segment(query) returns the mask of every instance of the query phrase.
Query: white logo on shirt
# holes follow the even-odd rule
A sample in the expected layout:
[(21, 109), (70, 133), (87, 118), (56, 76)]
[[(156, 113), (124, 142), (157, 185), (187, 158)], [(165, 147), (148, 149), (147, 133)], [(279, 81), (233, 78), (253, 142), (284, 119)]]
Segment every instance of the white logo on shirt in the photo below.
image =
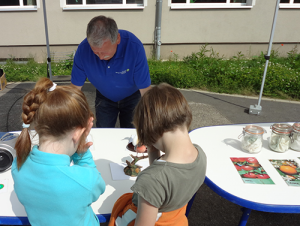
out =
[(121, 74), (126, 74), (124, 73), (129, 72), (129, 69), (125, 69), (127, 70), (124, 70), (120, 72), (116, 72), (114, 73)]

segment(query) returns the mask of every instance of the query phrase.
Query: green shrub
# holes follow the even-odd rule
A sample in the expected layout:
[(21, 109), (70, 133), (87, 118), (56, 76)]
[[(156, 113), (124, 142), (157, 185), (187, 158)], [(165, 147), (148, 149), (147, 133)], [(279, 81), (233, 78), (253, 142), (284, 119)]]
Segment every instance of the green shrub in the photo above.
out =
[[(6, 64), (1, 66), (1, 67), (4, 71), (6, 73), (6, 77), (8, 82), (16, 82), (21, 81), (19, 82), (28, 81), (36, 81), (40, 78), (43, 77), (47, 77), (47, 63), (38, 63), (31, 59), (25, 64), (19, 64), (12, 59), (7, 59)], [(52, 61), (51, 66), (52, 75), (71, 75), (72, 68), (73, 64), (73, 60), (71, 63), (69, 58), (65, 61), (60, 62), (56, 63)]]
[(6, 75), (7, 80), (8, 82), (27, 81), (34, 81), (38, 80), (38, 78), (45, 76), (47, 76), (47, 73), (46, 64), (40, 64), (31, 59), (25, 64), (18, 64), (11, 59), (6, 60), (6, 64), (2, 66), (3, 69)]
[[(184, 63), (198, 72), (198, 81), (201, 81), (201, 85), (212, 91), (217, 92), (243, 94), (245, 90), (254, 94), (258, 94), (260, 90), (266, 62), (263, 51), (259, 56), (255, 56), (250, 59), (246, 59), (242, 53), (240, 52), (235, 56), (230, 59), (225, 59), (219, 56), (212, 48), (208, 50), (206, 44), (200, 48), (200, 51), (184, 58)], [(264, 87), (263, 94), (267, 96), (280, 97), (285, 98), (286, 96), (298, 99), (300, 98), (300, 83), (299, 79), (300, 71), (300, 56), (295, 49), (288, 53), (288, 58), (280, 57), (277, 51), (272, 51), (271, 54)]]
[(173, 86), (180, 88), (186, 88), (197, 87), (202, 84), (198, 77), (196, 71), (190, 68), (182, 62), (178, 62), (168, 61), (165, 62), (149, 60), (148, 63), (151, 76), (152, 85), (153, 84), (158, 84), (162, 82), (164, 82), (168, 83)]

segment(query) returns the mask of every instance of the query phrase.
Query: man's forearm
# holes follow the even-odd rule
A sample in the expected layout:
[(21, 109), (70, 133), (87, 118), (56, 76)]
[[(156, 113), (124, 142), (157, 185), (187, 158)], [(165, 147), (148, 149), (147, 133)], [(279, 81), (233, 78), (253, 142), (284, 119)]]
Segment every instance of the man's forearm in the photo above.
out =
[(144, 89), (140, 89), (141, 96), (143, 96), (147, 91), (151, 89), (151, 84), (150, 86)]
[(71, 84), (71, 86), (80, 90), (81, 90), (82, 86), (77, 86), (73, 84)]

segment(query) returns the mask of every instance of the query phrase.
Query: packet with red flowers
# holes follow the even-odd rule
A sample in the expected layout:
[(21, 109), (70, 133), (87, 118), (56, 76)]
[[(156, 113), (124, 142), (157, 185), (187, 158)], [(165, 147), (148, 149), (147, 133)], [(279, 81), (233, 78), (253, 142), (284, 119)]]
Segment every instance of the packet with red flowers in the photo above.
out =
[(253, 184), (274, 184), (273, 180), (270, 177), (263, 168), (255, 157), (232, 157), (230, 158), (237, 171), (241, 177), (244, 182), (244, 183)]

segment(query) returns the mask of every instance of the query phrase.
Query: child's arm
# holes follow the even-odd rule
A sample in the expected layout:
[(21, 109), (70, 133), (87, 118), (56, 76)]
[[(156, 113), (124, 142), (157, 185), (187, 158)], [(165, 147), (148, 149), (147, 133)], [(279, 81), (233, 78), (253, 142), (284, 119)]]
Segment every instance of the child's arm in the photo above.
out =
[(148, 152), (149, 162), (150, 166), (152, 164), (154, 160), (160, 157), (160, 151), (153, 146), (148, 146), (147, 148)]
[(135, 222), (135, 226), (154, 226), (155, 224), (158, 212), (158, 208), (155, 207), (145, 200), (140, 196), (138, 198), (138, 205), (137, 216)]
[[(83, 154), (79, 155), (76, 153), (71, 157), (74, 163), (74, 167), (73, 165), (74, 170), (73, 172), (76, 176), (76, 181), (86, 187), (91, 191), (90, 195), (90, 202), (94, 202), (98, 199), (100, 195), (104, 193), (106, 186), (106, 185), (100, 173), (97, 169), (91, 153), (89, 149), (88, 151)], [(81, 169), (84, 167), (86, 169)]]

